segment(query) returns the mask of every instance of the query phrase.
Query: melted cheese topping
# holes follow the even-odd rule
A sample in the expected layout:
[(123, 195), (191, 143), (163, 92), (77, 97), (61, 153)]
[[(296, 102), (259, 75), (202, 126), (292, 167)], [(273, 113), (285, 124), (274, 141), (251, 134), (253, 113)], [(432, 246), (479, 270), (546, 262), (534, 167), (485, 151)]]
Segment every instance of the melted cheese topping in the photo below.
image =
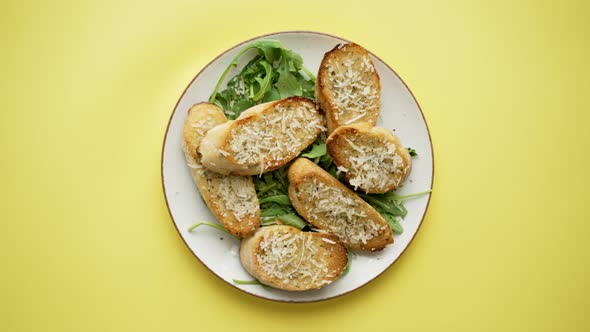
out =
[(230, 135), (229, 144), (229, 151), (234, 157), (237, 164), (246, 166), (261, 165), (261, 171), (271, 166), (273, 162), (280, 161), (296, 155), (307, 146), (303, 144), (313, 142), (318, 135), (327, 129), (323, 126), (324, 120), (312, 102), (285, 102), (275, 106), (269, 111), (265, 111), (263, 115), (254, 120), (233, 128)]
[(349, 124), (359, 120), (368, 115), (378, 113), (380, 108), (380, 93), (376, 83), (377, 79), (374, 66), (366, 54), (359, 54), (355, 52), (346, 53), (347, 45), (340, 49), (347, 54), (345, 58), (333, 57), (327, 61), (327, 67), (328, 79), (332, 86), (332, 108), (336, 110), (335, 117), (343, 125)]
[[(294, 233), (287, 230), (279, 230), (266, 233), (260, 243), (260, 249), (256, 256), (257, 262), (266, 275), (276, 279), (281, 283), (285, 285), (290, 285), (299, 288), (305, 288), (315, 285), (323, 285), (331, 282), (325, 279), (336, 275), (336, 271), (330, 271), (324, 262), (328, 259), (328, 253), (325, 249), (321, 251), (320, 244), (316, 241), (314, 241), (310, 233), (300, 232)], [(333, 240), (330, 245), (337, 244)]]
[(356, 191), (359, 187), (366, 191), (374, 191), (391, 190), (392, 187), (397, 187), (408, 171), (410, 166), (400, 155), (398, 151), (398, 147), (384, 138), (380, 140), (376, 138), (355, 136), (350, 138), (342, 137), (348, 146), (348, 157), (346, 165), (338, 166), (339, 170), (347, 174), (348, 182)]
[(301, 206), (306, 210), (310, 220), (315, 225), (325, 229), (336, 236), (344, 243), (348, 246), (356, 246), (361, 244), (365, 244), (372, 239), (380, 236), (386, 232), (388, 226), (367, 216), (365, 212), (366, 207), (361, 201), (349, 196), (351, 195), (340, 188), (327, 185), (315, 178), (307, 178), (301, 185), (297, 187), (297, 196), (301, 203)]

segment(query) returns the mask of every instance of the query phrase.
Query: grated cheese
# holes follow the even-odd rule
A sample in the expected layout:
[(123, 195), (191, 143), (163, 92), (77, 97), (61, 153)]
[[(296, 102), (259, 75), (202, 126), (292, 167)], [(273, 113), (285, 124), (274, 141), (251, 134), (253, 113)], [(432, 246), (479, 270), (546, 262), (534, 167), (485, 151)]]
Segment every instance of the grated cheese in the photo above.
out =
[(272, 165), (274, 161), (280, 161), (296, 155), (306, 147), (305, 143), (312, 142), (325, 128), (323, 124), (324, 120), (312, 102), (302, 102), (297, 101), (280, 103), (264, 112), (264, 116), (254, 119), (232, 129), (228, 142), (229, 152), (234, 158), (237, 164), (244, 166), (260, 165), (261, 173)]
[(378, 141), (374, 137), (360, 136), (349, 137), (350, 139), (343, 137), (350, 150), (346, 155), (350, 155), (344, 165), (338, 165), (338, 170), (347, 174), (348, 183), (356, 190), (360, 188), (367, 192), (383, 191), (387, 191), (398, 186), (408, 171), (410, 166), (401, 156), (396, 145), (386, 140)]
[(347, 192), (339, 188), (327, 185), (323, 182), (315, 178), (306, 178), (302, 184), (298, 187), (297, 196), (301, 203), (302, 208), (305, 209), (313, 224), (318, 225), (335, 235), (348, 246), (354, 246), (366, 243), (372, 239), (380, 236), (386, 231), (387, 227), (381, 223), (368, 217), (364, 211), (365, 208), (360, 200), (352, 198)]
[(344, 53), (344, 57), (333, 57), (328, 59), (327, 64), (328, 80), (332, 87), (331, 91), (332, 95), (331, 107), (335, 110), (334, 117), (341, 123), (346, 125), (352, 123), (379, 112), (380, 108), (380, 92), (378, 86), (378, 78), (374, 66), (366, 53), (351, 51), (346, 47), (342, 47), (340, 52)]
[[(312, 233), (300, 232), (293, 232), (286, 229), (280, 229), (265, 233), (259, 245), (260, 250), (255, 256), (258, 264), (264, 273), (269, 276), (276, 279), (281, 283), (286, 285), (296, 282), (300, 288), (306, 288), (313, 285), (329, 283), (328, 269), (325, 263), (329, 258), (329, 252), (325, 251), (321, 252), (319, 248), (320, 244), (312, 239)], [(336, 242), (323, 238), (328, 243), (334, 245)]]
[[(228, 210), (238, 222), (255, 215), (258, 211), (258, 207), (255, 190), (252, 185), (248, 177), (222, 175), (209, 171), (202, 166), (200, 159), (196, 151), (196, 147), (208, 130), (220, 124), (210, 116), (190, 124), (189, 126), (194, 129), (193, 134), (190, 151), (187, 142), (183, 142), (183, 148), (188, 167), (199, 176), (206, 179), (209, 193), (213, 199), (213, 203), (219, 211)], [(226, 151), (219, 149), (219, 153), (224, 156), (230, 154)], [(223, 211), (222, 216), (227, 219), (228, 214)]]

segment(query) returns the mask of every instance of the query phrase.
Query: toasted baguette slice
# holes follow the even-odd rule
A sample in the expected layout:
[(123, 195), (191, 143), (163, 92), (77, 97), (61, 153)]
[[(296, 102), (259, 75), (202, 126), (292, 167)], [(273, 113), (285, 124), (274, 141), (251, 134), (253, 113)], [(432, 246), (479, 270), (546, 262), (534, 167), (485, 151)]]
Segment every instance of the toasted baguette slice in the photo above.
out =
[(310, 160), (303, 158), (298, 158), (290, 167), (288, 171), (289, 189), (289, 197), (296, 211), (307, 221), (316, 227), (336, 235), (348, 248), (373, 251), (382, 250), (387, 245), (393, 242), (393, 232), (389, 225), (374, 208), (360, 198), (355, 193)]
[(277, 101), (261, 104), (243, 112), (235, 121), (229, 121), (210, 130), (205, 136), (199, 148), (202, 163), (206, 168), (221, 174), (248, 175), (258, 175), (279, 168), (294, 158), (303, 150), (312, 143), (324, 129), (325, 119), (315, 105), (310, 99), (299, 97), (291, 97)]
[(226, 122), (226, 117), (218, 107), (209, 103), (199, 103), (190, 108), (183, 130), (183, 148), (186, 160), (191, 170), (192, 177), (204, 200), (212, 212), (230, 233), (238, 237), (243, 237), (255, 231), (259, 226), (259, 219), (260, 211), (253, 181), (251, 177), (221, 175), (217, 173), (209, 171), (202, 166), (197, 152), (197, 148), (202, 138), (209, 129)]
[(348, 183), (356, 190), (360, 189), (366, 193), (384, 193), (396, 189), (407, 177), (411, 170), (411, 157), (407, 149), (403, 147), (398, 137), (389, 130), (382, 127), (374, 127), (368, 123), (357, 123), (352, 125), (339, 127), (329, 136), (326, 142), (328, 152)]
[(318, 289), (329, 284), (340, 277), (347, 263), (347, 250), (335, 237), (327, 234), (307, 232), (303, 232), (291, 226), (281, 225), (261, 227), (253, 235), (242, 240), (240, 251), (240, 260), (247, 272), (264, 284), (277, 288), (290, 291), (300, 291)]
[(380, 113), (381, 101), (381, 91), (380, 78), (368, 53), (364, 48), (356, 44), (338, 45), (333, 49), (325, 54), (320, 66), (316, 83), (316, 99), (321, 109), (326, 113), (328, 132), (333, 132), (337, 127), (363, 121), (374, 125)]

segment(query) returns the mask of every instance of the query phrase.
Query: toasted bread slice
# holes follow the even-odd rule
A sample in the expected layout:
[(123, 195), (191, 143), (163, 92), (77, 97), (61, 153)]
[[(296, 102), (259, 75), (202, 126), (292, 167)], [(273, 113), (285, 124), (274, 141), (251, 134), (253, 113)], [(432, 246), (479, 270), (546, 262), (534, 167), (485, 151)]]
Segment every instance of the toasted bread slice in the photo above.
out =
[(229, 121), (210, 130), (203, 139), (199, 149), (203, 165), (210, 170), (223, 174), (246, 175), (258, 175), (279, 168), (297, 156), (300, 152), (313, 143), (320, 133), (325, 130), (325, 120), (312, 100), (301, 97), (291, 97), (277, 101), (261, 104), (243, 112), (235, 121)]
[(396, 189), (407, 177), (411, 170), (411, 157), (407, 149), (403, 147), (398, 137), (389, 130), (382, 127), (374, 127), (368, 123), (357, 123), (352, 125), (339, 127), (329, 136), (326, 142), (328, 152), (349, 185), (366, 193), (384, 193)]
[(326, 113), (328, 133), (332, 132), (340, 126), (363, 121), (374, 125), (380, 113), (381, 103), (381, 91), (380, 78), (368, 53), (364, 48), (356, 44), (350, 44), (338, 45), (333, 49), (325, 54), (320, 66), (316, 83), (316, 100), (322, 110)]
[(288, 171), (289, 189), (289, 197), (296, 211), (307, 221), (316, 227), (336, 235), (348, 248), (373, 251), (382, 250), (387, 245), (393, 242), (393, 232), (389, 225), (377, 211), (348, 188), (310, 160), (303, 158), (298, 158), (290, 167)]
[(331, 235), (321, 233), (303, 232), (294, 227), (282, 225), (275, 225), (260, 228), (252, 235), (242, 240), (240, 251), (240, 260), (247, 272), (264, 284), (277, 288), (290, 291), (300, 291), (318, 289), (329, 284), (340, 277), (347, 263), (347, 251), (337, 238)]
[(222, 175), (208, 170), (203, 167), (197, 152), (197, 148), (206, 132), (212, 128), (227, 121), (226, 117), (218, 107), (209, 103), (199, 103), (190, 108), (183, 130), (183, 148), (186, 160), (191, 170), (192, 177), (204, 200), (212, 212), (230, 233), (238, 237), (243, 237), (255, 231), (259, 226), (260, 209), (252, 177)]

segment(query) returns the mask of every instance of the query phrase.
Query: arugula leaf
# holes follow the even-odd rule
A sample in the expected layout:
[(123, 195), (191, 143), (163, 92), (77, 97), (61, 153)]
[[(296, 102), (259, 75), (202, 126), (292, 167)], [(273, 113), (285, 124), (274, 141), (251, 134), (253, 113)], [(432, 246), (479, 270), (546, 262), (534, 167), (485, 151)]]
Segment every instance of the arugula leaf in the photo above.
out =
[(264, 69), (264, 78), (258, 76), (254, 77), (255, 81), (259, 84), (260, 87), (258, 91), (255, 95), (251, 96), (251, 99), (255, 101), (259, 101), (266, 93), (270, 89), (273, 72), (272, 66), (266, 61), (260, 61), (259, 63)]
[(404, 218), (408, 212), (403, 203), (407, 199), (424, 195), (430, 193), (431, 189), (426, 191), (405, 195), (396, 195), (393, 191), (383, 194), (373, 195), (359, 194), (360, 197), (376, 209), (389, 224), (393, 231), (398, 234), (403, 232), (403, 229), (399, 221), (399, 218)]
[[(315, 78), (309, 70), (303, 66), (303, 58), (298, 54), (285, 48), (283, 44), (277, 40), (268, 39), (255, 41), (240, 50), (230, 63), (218, 81), (210, 97), (209, 101), (222, 109), (227, 117), (231, 120), (236, 118), (246, 109), (262, 102), (267, 102), (277, 100), (291, 96), (302, 96), (313, 99), (315, 91)], [(244, 67), (239, 74), (228, 81), (226, 88), (222, 91), (218, 92), (230, 70), (238, 65), (239, 60), (247, 51), (254, 49), (258, 53)]]
[(289, 210), (284, 208), (274, 207), (268, 207), (270, 208), (265, 208), (261, 209), (261, 217), (270, 218), (272, 217), (273, 219), (281, 215), (287, 214), (291, 211)]
[(325, 143), (321, 142), (317, 142), (312, 145), (312, 147), (311, 151), (304, 153), (303, 153), (299, 156), (312, 159), (324, 156), (327, 154), (327, 148)]
[(215, 228), (224, 232), (229, 233), (222, 225), (215, 223), (208, 222), (204, 221), (201, 221), (189, 227), (188, 230), (190, 232), (197, 228), (198, 227), (204, 225)]
[(398, 203), (400, 203), (410, 198), (422, 196), (432, 192), (431, 188), (428, 190), (416, 193), (409, 194), (403, 195), (398, 195), (393, 192), (393, 191), (382, 194), (386, 199), (390, 200), (395, 201)]
[(344, 269), (343, 268), (342, 276), (346, 275), (349, 271), (352, 263), (352, 250), (347, 248), (347, 263)]
[(257, 279), (253, 280), (246, 280), (232, 279), (234, 283), (242, 285), (258, 285), (263, 287), (264, 289), (269, 290), (272, 288), (262, 283), (258, 280)]
[(231, 112), (235, 114), (239, 114), (245, 110), (255, 105), (250, 101), (246, 99), (242, 99), (232, 104), (234, 105), (231, 108)]
[(277, 195), (273, 196), (269, 196), (259, 200), (260, 204), (271, 202), (277, 203), (281, 205), (285, 205), (290, 206), (292, 205), (287, 195)]
[(276, 87), (272, 87), (265, 95), (263, 99), (263, 102), (267, 102), (281, 99), (280, 96), (280, 94), (277, 88)]
[(292, 71), (295, 72), (301, 70), (303, 67), (303, 61), (302, 57), (298, 54), (290, 50), (286, 49), (285, 54), (292, 64), (294, 68)]
[(392, 229), (396, 234), (400, 234), (403, 232), (403, 228), (400, 223), (398, 219), (393, 215), (388, 213), (381, 213), (384, 218), (388, 223)]
[(295, 77), (291, 72), (289, 66), (289, 62), (284, 52), (283, 51), (284, 56), (278, 69), (279, 77), (276, 86), (279, 92), (281, 99), (292, 96), (302, 96), (303, 92), (302, 88)]
[(296, 214), (294, 213), (290, 213), (292, 214), (287, 214), (278, 216), (278, 218), (283, 224), (295, 227), (301, 230), (302, 229), (308, 225), (305, 221)]

